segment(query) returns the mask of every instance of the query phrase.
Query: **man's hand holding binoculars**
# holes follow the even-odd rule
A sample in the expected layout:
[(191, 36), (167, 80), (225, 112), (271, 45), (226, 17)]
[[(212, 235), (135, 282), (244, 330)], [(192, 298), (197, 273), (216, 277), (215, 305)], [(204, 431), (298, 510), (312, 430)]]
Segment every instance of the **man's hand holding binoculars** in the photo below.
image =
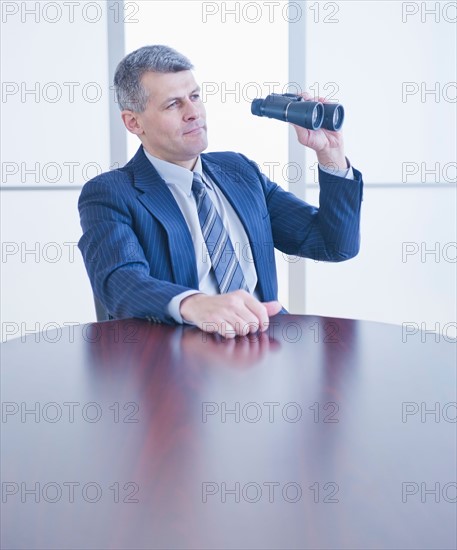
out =
[(344, 119), (344, 109), (341, 104), (329, 102), (321, 97), (313, 99), (311, 95), (305, 92), (301, 94), (286, 93), (282, 94), (270, 94), (264, 99), (253, 99), (251, 107), (251, 113), (257, 116), (273, 118), (282, 121), (291, 123), (296, 129), (298, 139), (300, 143), (316, 151), (319, 163), (331, 171), (344, 170), (348, 168), (344, 153), (343, 138), (340, 132)]
[[(314, 130), (304, 128), (295, 124), (292, 124), (296, 130), (298, 141), (303, 145), (312, 149), (316, 152), (319, 164), (324, 166), (331, 170), (344, 170), (348, 168), (346, 159), (344, 153), (344, 143), (343, 136), (341, 131), (334, 131), (326, 129), (322, 126), (318, 129)], [(325, 98), (319, 97), (313, 99), (310, 94), (305, 92), (300, 95), (306, 100), (316, 101), (326, 104)]]

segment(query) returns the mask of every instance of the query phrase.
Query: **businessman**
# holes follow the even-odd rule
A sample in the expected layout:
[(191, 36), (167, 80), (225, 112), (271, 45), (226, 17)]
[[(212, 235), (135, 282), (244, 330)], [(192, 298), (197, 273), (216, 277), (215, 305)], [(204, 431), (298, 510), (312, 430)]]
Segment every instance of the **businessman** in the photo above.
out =
[(307, 204), (268, 179), (251, 160), (235, 152), (202, 153), (208, 146), (205, 109), (192, 71), (193, 66), (185, 56), (166, 46), (155, 45), (141, 48), (126, 56), (117, 67), (114, 82), (122, 119), (128, 131), (139, 137), (141, 145), (136, 154), (123, 168), (99, 175), (85, 184), (78, 202), (83, 232), (79, 244), (94, 293), (114, 318), (139, 317), (156, 322), (193, 324), (208, 332), (216, 332), (228, 338), (268, 329), (269, 317), (283, 310), (277, 299), (277, 281), (274, 248), (293, 255), (334, 262), (353, 258), (359, 251), (359, 226), (363, 184), (361, 173), (349, 165), (344, 153), (342, 134), (321, 129), (316, 131), (295, 127), (299, 142), (315, 151), (319, 164), (320, 208)]

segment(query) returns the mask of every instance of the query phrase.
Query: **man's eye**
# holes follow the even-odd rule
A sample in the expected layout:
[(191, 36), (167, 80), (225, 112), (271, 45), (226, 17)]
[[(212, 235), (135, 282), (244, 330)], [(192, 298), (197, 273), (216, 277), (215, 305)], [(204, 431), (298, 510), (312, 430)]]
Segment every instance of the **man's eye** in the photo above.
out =
[(167, 106), (167, 110), (168, 109), (175, 107), (177, 105), (177, 101), (175, 101), (171, 103)]
[(200, 99), (200, 94), (194, 94), (191, 96), (193, 100), (197, 100)]

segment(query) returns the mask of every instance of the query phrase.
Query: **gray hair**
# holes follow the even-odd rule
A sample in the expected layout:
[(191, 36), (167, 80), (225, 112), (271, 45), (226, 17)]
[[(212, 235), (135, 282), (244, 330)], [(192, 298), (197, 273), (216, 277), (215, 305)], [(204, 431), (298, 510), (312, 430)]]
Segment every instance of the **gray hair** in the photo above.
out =
[(117, 66), (114, 78), (114, 85), (118, 104), (121, 110), (129, 110), (140, 113), (144, 111), (149, 98), (141, 83), (141, 79), (146, 72), (171, 73), (180, 71), (193, 69), (193, 65), (186, 57), (170, 47), (162, 45), (152, 45), (143, 47), (127, 55)]

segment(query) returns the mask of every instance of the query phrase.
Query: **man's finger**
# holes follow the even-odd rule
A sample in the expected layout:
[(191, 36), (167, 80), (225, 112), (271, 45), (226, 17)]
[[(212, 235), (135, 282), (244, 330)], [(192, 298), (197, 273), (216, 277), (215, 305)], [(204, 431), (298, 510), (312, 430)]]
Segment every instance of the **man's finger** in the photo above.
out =
[(277, 301), (269, 301), (271, 302), (267, 302), (263, 303), (267, 311), (268, 316), (270, 317), (280, 312), (282, 308), (282, 305)]
[(252, 296), (248, 296), (245, 303), (247, 308), (254, 314), (259, 325), (260, 330), (264, 330), (263, 327), (268, 327), (269, 321), (269, 317), (265, 305), (260, 302)]
[(300, 95), (306, 100), (308, 100), (312, 99), (312, 96), (307, 92), (302, 92), (302, 93), (298, 95)]
[(226, 321), (223, 321), (220, 325), (218, 332), (225, 338), (229, 339), (230, 338), (235, 338), (236, 334), (236, 331), (234, 326)]
[[(246, 336), (249, 332), (253, 331), (255, 332), (258, 328), (258, 321), (247, 308), (245, 311), (241, 314), (237, 314), (234, 318), (230, 318), (230, 324), (235, 327), (236, 334), (242, 336)], [(257, 327), (254, 331), (253, 327)]]

